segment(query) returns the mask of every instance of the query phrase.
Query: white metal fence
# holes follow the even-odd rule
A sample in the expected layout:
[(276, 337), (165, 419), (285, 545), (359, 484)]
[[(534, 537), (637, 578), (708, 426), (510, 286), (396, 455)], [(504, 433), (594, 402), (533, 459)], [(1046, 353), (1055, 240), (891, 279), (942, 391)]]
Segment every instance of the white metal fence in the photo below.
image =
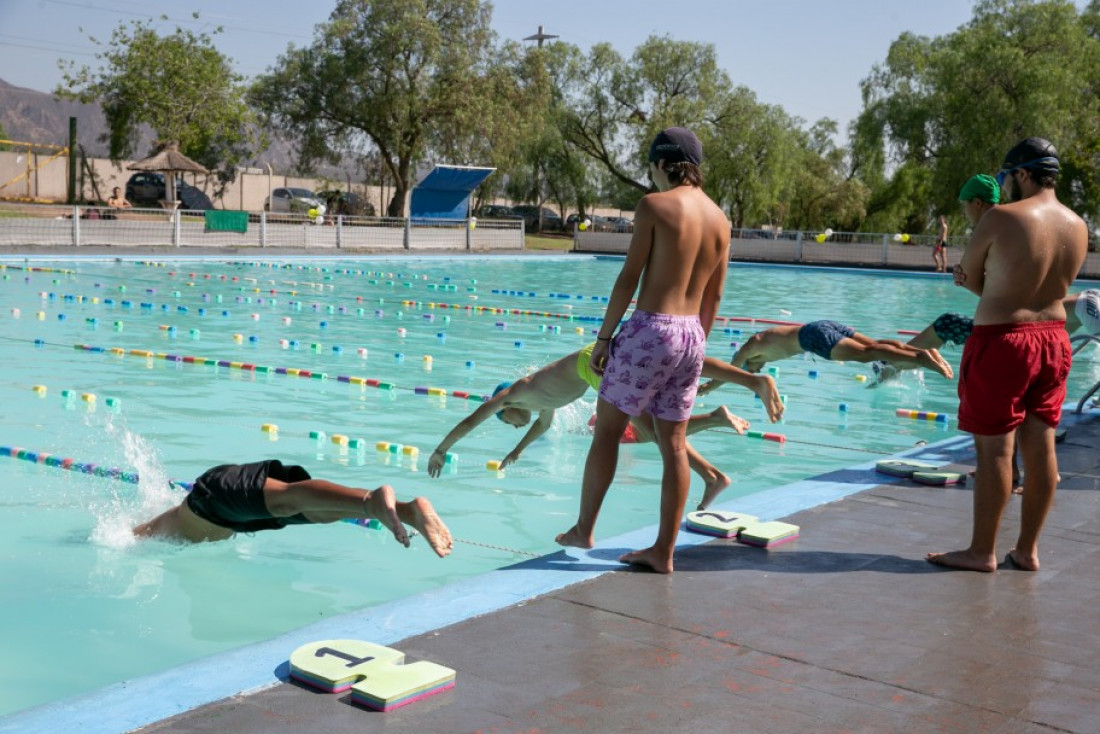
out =
[(514, 220), (449, 220), (338, 216), (313, 220), (304, 214), (248, 213), (244, 232), (210, 230), (204, 212), (151, 209), (114, 210), (97, 206), (64, 206), (0, 203), (0, 246), (65, 246), (213, 248), (281, 248), (331, 250), (405, 251), (416, 250), (460, 250), (475, 251), (524, 249), (523, 221)]
[[(815, 232), (785, 232), (778, 234), (761, 230), (734, 229), (731, 243), (731, 260), (819, 265), (843, 265), (908, 269), (934, 269), (932, 251), (937, 238), (927, 235), (911, 235), (903, 243), (901, 235), (872, 233), (833, 233), (827, 237)], [(622, 254), (628, 250), (631, 234), (584, 231), (574, 231), (574, 249), (578, 251)], [(963, 248), (967, 241), (965, 237), (950, 237), (946, 253), (948, 271), (960, 261)], [(1100, 252), (1091, 251), (1088, 255), (1079, 277), (1100, 278)]]

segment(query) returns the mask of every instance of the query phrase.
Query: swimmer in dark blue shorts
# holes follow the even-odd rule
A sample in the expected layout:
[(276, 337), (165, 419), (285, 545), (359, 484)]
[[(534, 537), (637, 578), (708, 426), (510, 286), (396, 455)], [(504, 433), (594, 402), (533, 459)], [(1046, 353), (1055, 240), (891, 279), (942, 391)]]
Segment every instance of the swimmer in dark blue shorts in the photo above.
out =
[(221, 465), (208, 470), (195, 481), (193, 488), (180, 504), (133, 530), (137, 537), (155, 537), (192, 542), (224, 540), (237, 532), (248, 533), (282, 528), (288, 525), (329, 523), (344, 519), (367, 518), (377, 520), (392, 532), (397, 540), (407, 547), (411, 543), (404, 525), (409, 525), (425, 537), (438, 556), (443, 557), (451, 552), (453, 539), (427, 499), (418, 497), (409, 502), (397, 502), (392, 487), (386, 485), (370, 490), (349, 487), (313, 478), (301, 466), (286, 466), (276, 459), (252, 463)]
[(950, 379), (953, 375), (952, 368), (935, 349), (918, 348), (893, 340), (875, 340), (835, 321), (816, 321), (801, 325), (784, 325), (771, 328), (753, 335), (740, 347), (731, 360), (731, 364), (753, 373), (759, 372), (766, 363), (795, 356), (806, 351), (824, 359), (839, 361), (868, 362), (883, 360), (902, 368), (928, 368)]

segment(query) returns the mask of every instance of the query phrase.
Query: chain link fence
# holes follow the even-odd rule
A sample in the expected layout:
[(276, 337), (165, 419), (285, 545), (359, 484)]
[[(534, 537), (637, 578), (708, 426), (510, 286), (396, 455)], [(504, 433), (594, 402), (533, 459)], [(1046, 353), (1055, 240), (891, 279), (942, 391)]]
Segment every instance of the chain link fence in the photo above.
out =
[[(731, 243), (731, 261), (847, 266), (915, 270), (934, 270), (932, 253), (938, 238), (930, 235), (912, 235), (832, 232), (827, 238), (823, 233), (807, 232), (774, 232), (763, 230), (733, 229)], [(583, 231), (575, 230), (574, 235), (574, 251), (623, 254), (627, 251), (632, 234)], [(948, 271), (960, 261), (967, 237), (948, 237), (946, 257)], [(1083, 278), (1100, 278), (1100, 252), (1090, 251), (1079, 275)]]
[(209, 212), (130, 208), (118, 210), (100, 206), (64, 206), (5, 203), (0, 204), (0, 246), (76, 247), (87, 246), (107, 247), (242, 248), (276, 248), (306, 250), (409, 251), (418, 250), (477, 251), (524, 250), (523, 222), (515, 220), (455, 220), (346, 216), (311, 218), (305, 214), (248, 213), (213, 210)]

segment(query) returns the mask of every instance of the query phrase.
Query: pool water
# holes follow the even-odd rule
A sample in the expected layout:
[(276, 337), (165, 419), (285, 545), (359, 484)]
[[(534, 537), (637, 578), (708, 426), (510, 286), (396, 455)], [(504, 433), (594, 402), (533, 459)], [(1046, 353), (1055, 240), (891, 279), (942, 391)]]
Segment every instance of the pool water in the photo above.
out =
[[(505, 258), (224, 261), (216, 259), (144, 262), (134, 260), (8, 261), (0, 282), (0, 444), (140, 473), (139, 485), (10, 458), (0, 458), (8, 479), (0, 488), (0, 667), (7, 685), (0, 692), (0, 715), (265, 639), (320, 619), (447, 584), (557, 548), (552, 538), (575, 520), (594, 394), (559, 412), (553, 429), (502, 475), (485, 469), (486, 461), (503, 459), (523, 433), (491, 420), (451, 450), (459, 457), (438, 480), (426, 476), (426, 460), (445, 432), (479, 404), (450, 393), (488, 394), (502, 380), (516, 378), (591, 341), (619, 259)], [(781, 425), (768, 426), (759, 400), (731, 385), (699, 400), (697, 413), (724, 404), (759, 428), (787, 435), (786, 445), (711, 430), (692, 436), (693, 445), (734, 480), (722, 501), (956, 434), (953, 420), (945, 424), (896, 418), (897, 407), (955, 415), (956, 383), (932, 374), (907, 373), (895, 382), (868, 390), (868, 366), (795, 359), (775, 364), (788, 412)], [(212, 465), (274, 457), (305, 466), (315, 476), (358, 487), (392, 483), (401, 498), (427, 495), (459, 541), (452, 556), (440, 561), (420, 538), (405, 550), (383, 533), (345, 524), (291, 528), (197, 546), (134, 540), (129, 528), (180, 501), (168, 479), (190, 480)], [(942, 278), (734, 265), (730, 273), (721, 315), (789, 320), (838, 319), (872, 335), (897, 336), (896, 329), (920, 329), (945, 310), (973, 311), (974, 297)], [(661, 466), (655, 446), (627, 446), (596, 532), (600, 538), (655, 524)], [(327, 380), (136, 355), (132, 350), (325, 373)], [(758, 326), (734, 321), (714, 326), (709, 353), (726, 358)], [(1094, 347), (1071, 373), (1071, 398), (1100, 378)], [(375, 451), (378, 441), (416, 447), (420, 456)], [(394, 384), (392, 390), (338, 380), (340, 375)], [(363, 449), (332, 443), (333, 434), (361, 440)], [(449, 396), (416, 394), (415, 387), (442, 387)], [(690, 505), (701, 497), (702, 481), (693, 474)], [(948, 348), (944, 354), (957, 369), (960, 350)], [(532, 314), (495, 313), (490, 309), (521, 309)]]

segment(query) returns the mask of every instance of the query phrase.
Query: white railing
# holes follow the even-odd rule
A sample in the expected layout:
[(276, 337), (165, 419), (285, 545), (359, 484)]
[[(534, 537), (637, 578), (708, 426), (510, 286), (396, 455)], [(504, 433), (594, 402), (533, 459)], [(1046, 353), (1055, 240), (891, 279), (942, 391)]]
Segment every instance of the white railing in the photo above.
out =
[[(899, 234), (833, 232), (824, 238), (824, 233), (795, 231), (776, 233), (764, 230), (733, 229), (731, 243), (731, 259), (741, 261), (820, 265), (842, 265), (907, 269), (934, 269), (932, 251), (937, 238), (930, 235), (911, 235), (904, 238)], [(595, 232), (574, 230), (574, 247), (575, 251), (622, 254), (627, 251), (632, 235), (628, 233)], [(950, 237), (945, 252), (948, 270), (958, 263), (967, 240), (963, 237)], [(1100, 279), (1100, 252), (1090, 251), (1078, 277)]]
[(449, 220), (340, 216), (312, 219), (305, 214), (248, 213), (244, 231), (212, 231), (203, 211), (169, 211), (158, 209), (135, 209), (114, 210), (100, 206), (71, 206), (0, 203), (0, 246), (57, 246), (218, 248), (287, 248), (303, 250), (400, 251), (421, 250), (477, 251), (525, 249), (522, 220)]

